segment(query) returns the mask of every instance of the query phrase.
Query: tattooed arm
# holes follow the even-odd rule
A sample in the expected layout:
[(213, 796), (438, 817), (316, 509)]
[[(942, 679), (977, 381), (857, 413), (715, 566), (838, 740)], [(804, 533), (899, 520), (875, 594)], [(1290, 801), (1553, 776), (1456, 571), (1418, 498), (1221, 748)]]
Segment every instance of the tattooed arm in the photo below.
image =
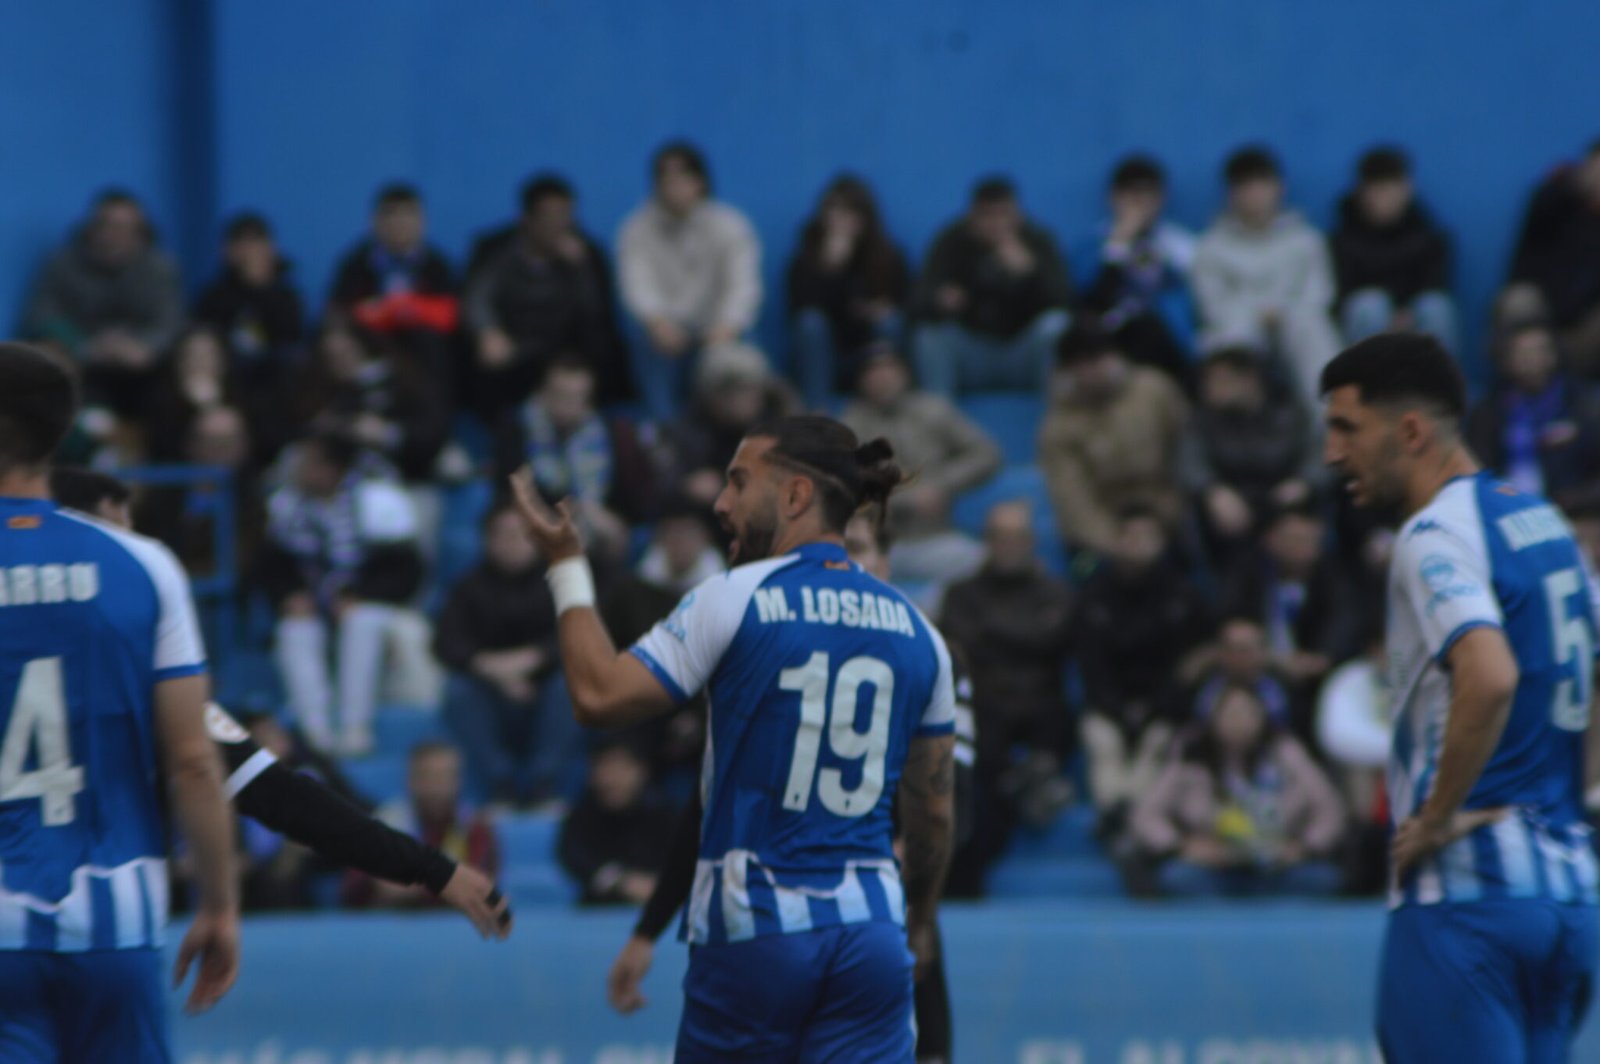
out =
[(936, 914), (953, 846), (954, 798), (954, 735), (916, 737), (911, 744), (900, 786), (899, 802), (904, 838), (903, 874), (908, 908), (907, 929), (911, 948), (917, 957), (919, 978), (937, 951)]

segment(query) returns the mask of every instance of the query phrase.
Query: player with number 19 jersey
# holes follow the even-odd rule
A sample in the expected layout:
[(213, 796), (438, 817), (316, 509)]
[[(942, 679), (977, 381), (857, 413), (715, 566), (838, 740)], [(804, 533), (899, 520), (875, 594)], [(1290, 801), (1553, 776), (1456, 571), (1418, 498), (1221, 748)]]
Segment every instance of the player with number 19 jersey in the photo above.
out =
[(1452, 480), (1400, 529), (1390, 576), (1388, 627), (1390, 682), (1398, 702), (1388, 784), (1396, 824), (1422, 808), (1437, 772), (1451, 697), (1446, 655), (1462, 634), (1481, 625), (1502, 629), (1520, 674), (1504, 733), (1463, 807), (1468, 810), (1506, 808), (1508, 816), (1471, 832), (1421, 861), (1414, 873), (1391, 886), (1392, 907), (1504, 899), (1532, 899), (1593, 905), (1600, 900), (1596, 861), (1583, 815), (1585, 753), (1597, 633), (1596, 602), (1586, 564), (1565, 520), (1550, 504), (1481, 473)]
[(699, 947), (875, 921), (904, 924), (904, 897), (893, 853), (891, 811), (899, 776), (914, 737), (952, 734), (956, 717), (949, 655), (938, 633), (899, 592), (860, 569), (836, 543), (811, 543), (784, 556), (742, 565), (699, 586), (631, 649), (679, 703), (704, 689), (709, 701), (709, 734), (701, 785), (705, 814), (694, 886), (684, 920), (684, 938)]

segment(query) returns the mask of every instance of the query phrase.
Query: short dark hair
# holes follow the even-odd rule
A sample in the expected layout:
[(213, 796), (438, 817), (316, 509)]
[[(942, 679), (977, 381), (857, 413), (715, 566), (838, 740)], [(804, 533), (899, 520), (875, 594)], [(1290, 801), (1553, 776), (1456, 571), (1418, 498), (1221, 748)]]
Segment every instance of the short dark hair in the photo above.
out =
[(712, 190), (713, 184), (708, 163), (700, 147), (685, 139), (675, 139), (660, 146), (651, 158), (651, 174), (652, 182), (658, 180), (661, 172), (667, 162), (675, 160), (700, 179), (709, 195)]
[(1402, 149), (1389, 145), (1382, 145), (1367, 151), (1358, 162), (1357, 170), (1359, 181), (1364, 184), (1408, 179), (1412, 173), (1409, 159)]
[(100, 190), (96, 195), (92, 205), (95, 210), (108, 206), (119, 205), (133, 206), (143, 212), (144, 208), (142, 201), (129, 189), (117, 185)]
[(1282, 170), (1276, 158), (1270, 150), (1261, 145), (1248, 145), (1234, 151), (1224, 163), (1224, 181), (1230, 188), (1253, 181), (1266, 179), (1281, 180)]
[(1067, 368), (1111, 352), (1121, 352), (1121, 347), (1113, 336), (1092, 322), (1080, 321), (1060, 335), (1055, 344), (1056, 364), (1059, 368)]
[(301, 445), (315, 450), (330, 464), (346, 472), (355, 467), (361, 453), (361, 447), (351, 434), (339, 428), (326, 428), (314, 432), (303, 438)]
[(1328, 517), (1311, 502), (1303, 501), (1272, 506), (1267, 514), (1262, 528), (1271, 528), (1286, 520), (1300, 520), (1326, 525)]
[(1253, 373), (1258, 376), (1265, 378), (1267, 371), (1265, 356), (1257, 348), (1245, 343), (1229, 343), (1207, 352), (1201, 365), (1201, 372), (1215, 365)]
[(374, 209), (379, 210), (398, 205), (420, 205), (422, 201), (421, 194), (414, 185), (404, 182), (391, 182), (379, 188), (374, 198)]
[(535, 175), (526, 181), (520, 190), (520, 205), (523, 213), (531, 213), (541, 205), (545, 200), (557, 198), (573, 202), (577, 197), (572, 186), (565, 178), (557, 174), (545, 172)]
[(243, 211), (232, 216), (224, 227), (224, 240), (229, 243), (246, 238), (269, 239), (273, 236), (272, 227), (264, 215), (253, 211)]
[(126, 503), (132, 495), (128, 486), (113, 476), (96, 470), (80, 467), (64, 466), (54, 468), (50, 475), (50, 489), (52, 498), (59, 505), (90, 514), (95, 513), (103, 502), (119, 504)]
[(889, 496), (905, 479), (888, 441), (880, 437), (862, 445), (851, 428), (831, 418), (813, 415), (788, 416), (762, 425), (747, 434), (747, 438), (773, 439), (774, 444), (767, 454), (769, 460), (789, 467), (813, 479), (820, 498), (825, 523), (831, 532), (842, 533), (852, 516), (864, 506), (875, 504), (885, 510)]
[(1007, 176), (997, 174), (986, 176), (974, 184), (970, 198), (972, 205), (986, 205), (1014, 201), (1018, 198), (1015, 183)]
[(37, 467), (47, 462), (70, 431), (78, 411), (78, 381), (75, 373), (64, 360), (41, 348), (14, 342), (0, 342), (0, 468)]
[(1354, 386), (1364, 404), (1426, 403), (1451, 420), (1459, 420), (1464, 414), (1466, 403), (1465, 385), (1458, 364), (1437, 340), (1424, 334), (1391, 332), (1377, 335), (1345, 349), (1323, 368), (1319, 385), (1321, 394), (1326, 395), (1342, 387)]
[(1164, 532), (1167, 528), (1167, 524), (1160, 513), (1148, 503), (1135, 501), (1122, 504), (1115, 512), (1115, 523), (1120, 525), (1139, 520), (1150, 520), (1161, 526)]
[(459, 748), (447, 740), (436, 738), (431, 738), (418, 741), (412, 745), (408, 753), (408, 765), (413, 765), (423, 758), (437, 754), (460, 754)]
[(1158, 161), (1149, 155), (1135, 154), (1125, 157), (1117, 163), (1112, 172), (1110, 184), (1111, 191), (1120, 191), (1147, 188), (1164, 189), (1166, 185), (1166, 177), (1164, 169)]

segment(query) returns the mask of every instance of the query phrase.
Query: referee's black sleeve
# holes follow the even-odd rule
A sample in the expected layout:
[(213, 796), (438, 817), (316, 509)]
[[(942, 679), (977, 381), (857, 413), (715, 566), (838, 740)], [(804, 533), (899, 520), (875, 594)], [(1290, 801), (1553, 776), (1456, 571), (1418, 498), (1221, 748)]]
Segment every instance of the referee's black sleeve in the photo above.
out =
[(671, 846), (654, 888), (635, 925), (634, 935), (654, 941), (659, 938), (680, 908), (687, 902), (692, 889), (699, 848), (700, 823), (702, 812), (698, 786), (693, 798), (684, 810), (674, 830)]
[(401, 885), (420, 884), (435, 893), (441, 892), (455, 872), (455, 863), (437, 851), (373, 818), (313, 778), (273, 762), (252, 779), (234, 797), (236, 808), (275, 832), (304, 845), (325, 859)]

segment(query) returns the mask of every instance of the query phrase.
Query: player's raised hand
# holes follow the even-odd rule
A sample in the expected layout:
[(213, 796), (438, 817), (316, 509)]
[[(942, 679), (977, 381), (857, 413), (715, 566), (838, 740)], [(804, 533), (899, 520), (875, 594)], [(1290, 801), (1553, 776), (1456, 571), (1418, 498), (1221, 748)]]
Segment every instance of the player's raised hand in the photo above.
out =
[(584, 553), (582, 539), (578, 529), (570, 500), (562, 500), (555, 508), (551, 508), (540, 495), (528, 467), (524, 466), (509, 477), (516, 507), (529, 534), (548, 564), (553, 565), (568, 558), (579, 557)]
[(233, 986), (238, 973), (240, 949), (238, 917), (235, 912), (215, 913), (202, 912), (197, 914), (179, 949), (174, 976), (174, 987), (181, 985), (187, 975), (192, 962), (198, 957), (199, 965), (196, 980), (185, 1007), (190, 1014), (204, 1012), (216, 1004)]
[(653, 962), (654, 943), (647, 938), (634, 934), (628, 941), (612, 966), (607, 979), (608, 1000), (614, 1009), (624, 1015), (637, 1011), (649, 1003), (639, 989)]
[(458, 864), (456, 870), (439, 895), (441, 899), (467, 917), (483, 938), (505, 940), (511, 932), (513, 921), (508, 902), (490, 879), (479, 871), (465, 864)]

